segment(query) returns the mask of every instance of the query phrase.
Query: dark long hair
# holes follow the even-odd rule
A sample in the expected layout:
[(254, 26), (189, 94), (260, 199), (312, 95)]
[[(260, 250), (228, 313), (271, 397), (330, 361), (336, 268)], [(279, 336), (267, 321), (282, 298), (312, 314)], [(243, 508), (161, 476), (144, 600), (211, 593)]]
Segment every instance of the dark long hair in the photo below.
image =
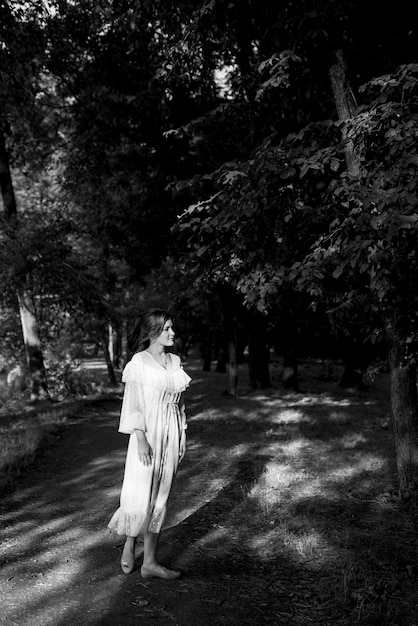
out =
[(133, 323), (130, 331), (128, 335), (128, 358), (131, 359), (134, 354), (143, 350), (149, 347), (151, 340), (159, 336), (163, 330), (167, 321), (174, 319), (170, 312), (160, 309), (153, 309), (139, 314)]

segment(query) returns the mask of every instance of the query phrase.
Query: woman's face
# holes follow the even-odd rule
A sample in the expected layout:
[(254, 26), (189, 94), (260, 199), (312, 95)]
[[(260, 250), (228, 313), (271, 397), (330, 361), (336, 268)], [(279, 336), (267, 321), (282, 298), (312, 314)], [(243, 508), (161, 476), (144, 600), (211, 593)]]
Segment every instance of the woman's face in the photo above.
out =
[(159, 345), (166, 347), (172, 346), (174, 344), (175, 334), (173, 326), (172, 320), (167, 320), (164, 325), (163, 329), (161, 333), (155, 340)]

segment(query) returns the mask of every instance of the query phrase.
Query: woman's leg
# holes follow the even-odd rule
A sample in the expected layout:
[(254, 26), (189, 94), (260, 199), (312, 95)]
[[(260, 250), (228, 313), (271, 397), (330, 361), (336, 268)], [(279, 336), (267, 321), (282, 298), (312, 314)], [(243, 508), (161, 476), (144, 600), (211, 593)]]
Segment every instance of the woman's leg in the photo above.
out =
[(179, 577), (180, 573), (174, 570), (171, 570), (160, 565), (157, 560), (157, 555), (160, 533), (154, 533), (147, 531), (144, 534), (144, 557), (143, 564), (141, 568), (141, 573), (144, 578), (157, 577), (167, 579), (171, 579)]
[(155, 533), (147, 531), (144, 534), (144, 566), (148, 567), (158, 566), (157, 557), (158, 546), (160, 535), (160, 533)]
[(134, 567), (135, 555), (135, 549), (136, 537), (127, 536), (122, 554), (121, 561), (121, 567), (124, 573), (128, 574), (131, 573)]

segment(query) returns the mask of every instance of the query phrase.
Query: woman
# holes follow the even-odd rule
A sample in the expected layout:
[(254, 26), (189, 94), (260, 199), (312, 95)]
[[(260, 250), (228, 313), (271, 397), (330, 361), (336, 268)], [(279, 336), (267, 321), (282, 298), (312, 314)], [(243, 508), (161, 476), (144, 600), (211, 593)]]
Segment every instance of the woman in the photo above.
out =
[(127, 574), (133, 570), (136, 538), (140, 533), (144, 535), (144, 556), (141, 573), (144, 578), (157, 577), (165, 579), (177, 578), (181, 573), (162, 566), (157, 562), (157, 552), (160, 533), (166, 511), (167, 502), (178, 465), (183, 458), (186, 450), (186, 419), (182, 394), (192, 380), (183, 370), (178, 356), (166, 351), (174, 342), (175, 335), (171, 316), (168, 312), (156, 309), (143, 314), (135, 328), (134, 335), (135, 353), (124, 369), (122, 379), (125, 384), (120, 420), (119, 431), (130, 435), (119, 507), (108, 525), (119, 534), (127, 536), (121, 559), (122, 570)]

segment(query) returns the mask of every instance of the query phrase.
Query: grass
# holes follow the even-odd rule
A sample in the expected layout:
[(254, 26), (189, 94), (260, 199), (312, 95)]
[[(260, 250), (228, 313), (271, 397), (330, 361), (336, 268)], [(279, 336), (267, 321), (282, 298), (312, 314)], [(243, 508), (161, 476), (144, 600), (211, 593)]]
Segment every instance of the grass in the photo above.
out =
[[(418, 624), (417, 545), (412, 522), (399, 505), (397, 498), (396, 468), (392, 435), (389, 422), (390, 414), (387, 377), (383, 376), (366, 391), (359, 392), (340, 389), (336, 384), (314, 377), (310, 366), (308, 374), (302, 373), (302, 393), (284, 393), (279, 388), (251, 393), (241, 388), (239, 397), (220, 407), (215, 397), (211, 408), (199, 411), (190, 419), (190, 431), (197, 426), (211, 435), (211, 430), (221, 429), (237, 442), (222, 453), (226, 486), (235, 469), (235, 504), (231, 506), (234, 490), (225, 491), (224, 505), (227, 512), (222, 521), (222, 528), (209, 534), (201, 546), (215, 551), (227, 548), (223, 541), (228, 537), (228, 558), (235, 561), (237, 571), (242, 571), (242, 560), (251, 558), (255, 569), (260, 568), (260, 578), (275, 594), (269, 601), (270, 618), (265, 614), (265, 623), (303, 624), (412, 626)], [(208, 451), (201, 466), (206, 465), (212, 475), (211, 458)], [(293, 577), (290, 592), (288, 584), (279, 582)], [(244, 426), (244, 435), (239, 429), (239, 423)], [(260, 584), (258, 594), (264, 593)]]
[(111, 397), (116, 390), (105, 383), (104, 367), (101, 363), (100, 366), (84, 374), (91, 383), (92, 394), (71, 398), (67, 398), (51, 403), (44, 401), (34, 405), (28, 403), (27, 393), (22, 393), (11, 391), (4, 385), (0, 386), (0, 494), (13, 488), (20, 473), (32, 463), (40, 449), (50, 441), (65, 425), (70, 417), (74, 415), (87, 403), (96, 401), (104, 397)]
[(62, 406), (54, 407), (39, 413), (33, 413), (20, 418), (14, 418), (12, 422), (4, 417), (0, 421), (0, 493), (13, 488), (17, 476), (32, 463), (40, 448), (56, 435), (65, 424), (69, 417), (79, 411), (84, 402), (75, 400), (62, 403)]
[[(284, 392), (276, 381), (274, 389), (254, 392), (243, 387), (243, 372), (238, 398), (226, 398), (221, 394), (226, 378), (211, 372), (202, 374), (200, 364), (184, 365), (195, 380), (186, 401), (189, 419), (189, 448), (185, 463), (178, 475), (176, 503), (182, 522), (169, 528), (164, 535), (164, 545), (178, 553), (177, 566), (194, 573), (183, 581), (193, 600), (194, 587), (204, 583), (210, 597), (204, 599), (214, 610), (213, 625), (253, 624), (282, 626), (418, 626), (418, 578), (417, 538), (410, 520), (397, 501), (396, 465), (389, 421), (388, 377), (382, 376), (366, 391), (359, 392), (340, 389), (323, 368), (301, 367), (301, 393)], [(0, 429), (6, 467), (18, 466), (36, 452), (33, 446), (42, 430), (52, 432), (63, 425), (71, 407), (62, 407), (63, 413), (53, 412), (14, 420)]]

